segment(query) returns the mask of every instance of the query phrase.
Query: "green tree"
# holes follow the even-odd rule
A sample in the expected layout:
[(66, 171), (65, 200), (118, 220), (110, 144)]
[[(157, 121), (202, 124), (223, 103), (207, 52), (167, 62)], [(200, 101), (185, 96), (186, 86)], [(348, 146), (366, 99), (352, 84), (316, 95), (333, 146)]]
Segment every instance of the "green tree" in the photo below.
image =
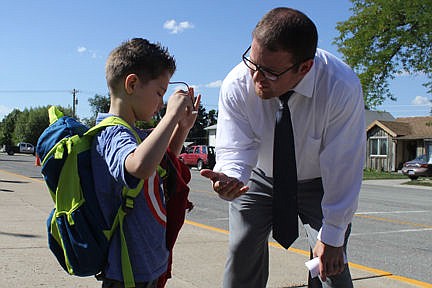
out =
[(409, 1), (397, 0), (350, 0), (353, 4), (351, 10), (354, 14), (348, 20), (337, 24), (336, 29), (341, 33), (333, 42), (338, 46), (338, 50), (344, 55), (344, 59), (357, 73), (361, 81), (365, 96), (365, 103), (368, 108), (373, 108), (383, 103), (386, 98), (396, 100), (389, 88), (389, 81), (395, 78), (395, 76), (403, 73), (418, 74), (425, 74), (428, 79), (423, 85), (428, 88), (428, 93), (432, 93), (432, 0), (413, 0)]
[(1, 123), (0, 124), (0, 146), (10, 146), (14, 145), (13, 140), (14, 132), (18, 117), (22, 112), (17, 109), (15, 109), (5, 117), (3, 119)]
[(49, 125), (49, 119), (47, 111), (49, 106), (35, 108), (25, 109), (19, 116), (15, 127), (14, 136), (15, 144), (19, 142), (27, 142), (36, 145), (39, 137), (42, 133)]
[[(49, 106), (43, 106), (45, 107), (29, 108), (31, 109), (26, 108), (22, 111), (15, 109), (4, 118), (0, 124), (0, 146), (6, 145), (7, 146), (12, 146), (17, 145), (18, 142), (27, 142), (36, 145), (39, 137), (42, 133), (49, 125), (48, 110)], [(58, 107), (65, 115), (70, 116), (72, 115), (72, 109), (70, 108)]]
[(201, 103), (198, 109), (198, 113), (197, 118), (194, 124), (194, 125), (190, 131), (186, 140), (192, 142), (196, 144), (206, 144), (206, 131), (203, 129), (208, 126), (207, 123), (207, 115), (205, 108), (204, 108)]
[[(15, 145), (19, 142), (27, 142), (36, 145), (39, 137), (43, 132), (49, 125), (48, 108), (51, 106), (42, 106), (44, 107), (39, 107), (27, 109), (27, 108), (22, 111), (17, 118), (13, 136), (13, 141)], [(70, 116), (72, 115), (72, 109), (70, 108), (58, 107), (65, 115)]]
[(212, 109), (213, 110), (209, 110), (209, 111), (206, 118), (207, 122), (207, 126), (215, 125), (217, 123), (217, 119), (218, 113), (216, 110)]
[(28, 142), (30, 141), (26, 137), (29, 131), (27, 123), (28, 123), (30, 111), (26, 108), (18, 115), (13, 135), (13, 141), (15, 145), (19, 142), (27, 142), (31, 143), (35, 145), (37, 143), (33, 142)]

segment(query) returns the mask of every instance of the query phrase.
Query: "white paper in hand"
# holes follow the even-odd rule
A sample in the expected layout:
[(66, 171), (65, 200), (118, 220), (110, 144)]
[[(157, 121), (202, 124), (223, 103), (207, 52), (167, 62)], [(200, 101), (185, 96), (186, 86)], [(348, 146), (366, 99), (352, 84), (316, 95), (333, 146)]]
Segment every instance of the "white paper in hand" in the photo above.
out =
[[(309, 270), (311, 274), (311, 277), (314, 278), (318, 276), (319, 274), (319, 258), (317, 257), (313, 258), (313, 259), (306, 262), (305, 263), (306, 266)], [(344, 252), (344, 262), (346, 265), (347, 261), (347, 258)]]
[(319, 274), (319, 258), (317, 257), (315, 258), (313, 258), (313, 259), (306, 262), (305, 263), (306, 266), (309, 270), (312, 278), (314, 278), (318, 276)]

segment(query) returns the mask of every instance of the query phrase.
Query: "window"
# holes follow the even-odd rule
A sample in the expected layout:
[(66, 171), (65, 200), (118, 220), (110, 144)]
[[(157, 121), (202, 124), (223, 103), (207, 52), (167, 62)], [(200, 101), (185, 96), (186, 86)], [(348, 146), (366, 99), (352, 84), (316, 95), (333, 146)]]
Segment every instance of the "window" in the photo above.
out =
[(425, 139), (426, 155), (428, 156), (427, 159), (428, 163), (431, 164), (432, 164), (432, 141), (431, 139), (427, 139), (426, 141)]
[(386, 137), (378, 137), (374, 138), (370, 138), (370, 155), (385, 156), (387, 155), (387, 150), (388, 142)]

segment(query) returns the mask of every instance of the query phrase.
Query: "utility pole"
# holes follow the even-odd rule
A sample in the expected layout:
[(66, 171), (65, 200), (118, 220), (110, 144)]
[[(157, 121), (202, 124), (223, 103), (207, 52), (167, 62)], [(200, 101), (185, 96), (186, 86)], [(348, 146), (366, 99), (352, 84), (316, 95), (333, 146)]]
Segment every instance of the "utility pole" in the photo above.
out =
[(72, 117), (76, 118), (76, 105), (78, 105), (78, 98), (77, 100), (76, 95), (79, 91), (75, 89), (73, 89), (72, 92), (73, 98), (72, 113)]

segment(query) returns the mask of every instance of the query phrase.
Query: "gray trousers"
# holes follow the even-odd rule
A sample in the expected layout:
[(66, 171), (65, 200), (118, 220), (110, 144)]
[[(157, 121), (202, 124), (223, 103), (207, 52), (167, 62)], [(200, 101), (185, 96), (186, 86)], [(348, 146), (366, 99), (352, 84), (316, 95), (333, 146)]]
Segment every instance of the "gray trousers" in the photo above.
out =
[[(229, 214), (229, 225), (230, 229), (228, 257), (225, 268), (223, 288), (266, 288), (269, 272), (269, 255), (268, 240), (272, 225), (272, 194), (271, 179), (265, 179), (252, 172), (251, 180), (248, 184), (250, 188), (248, 192), (230, 203)], [(298, 206), (299, 216), (306, 230), (311, 254), (317, 240), (316, 236), (322, 225), (322, 215), (321, 202), (323, 195), (322, 180), (318, 178), (304, 183), (299, 183), (298, 190)], [(308, 287), (343, 288), (353, 287), (348, 264), (346, 264), (344, 272), (335, 276), (327, 277), (327, 281), (322, 283), (319, 277), (314, 278), (308, 277)], [(345, 251), (350, 232), (351, 224), (346, 230), (344, 247)]]

